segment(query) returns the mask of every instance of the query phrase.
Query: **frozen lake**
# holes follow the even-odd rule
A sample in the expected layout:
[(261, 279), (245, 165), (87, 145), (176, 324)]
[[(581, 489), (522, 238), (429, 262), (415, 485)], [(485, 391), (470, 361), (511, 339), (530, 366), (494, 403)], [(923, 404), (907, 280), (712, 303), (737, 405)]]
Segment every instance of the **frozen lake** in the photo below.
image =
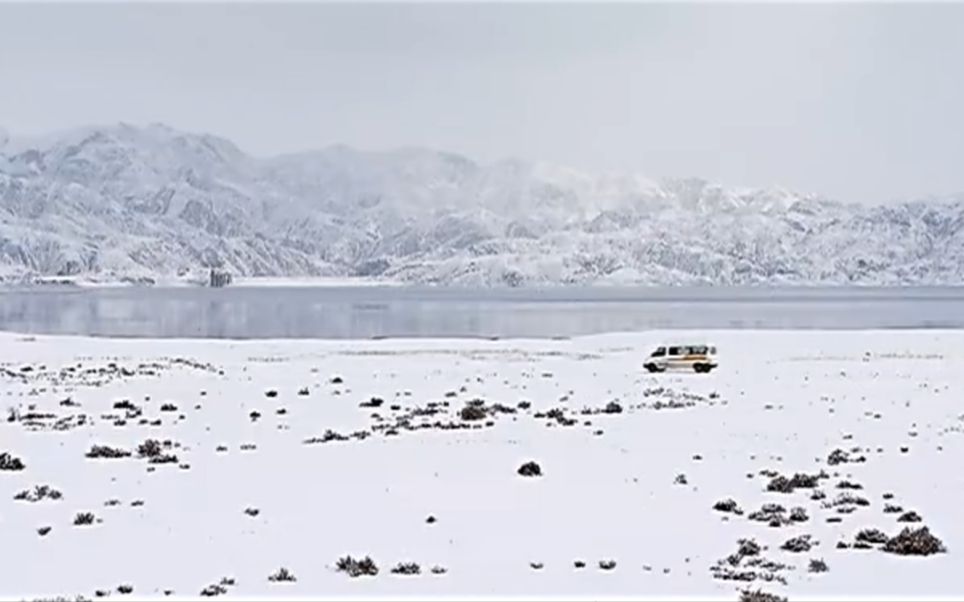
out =
[(221, 289), (193, 288), (46, 288), (0, 290), (0, 330), (29, 333), (148, 337), (265, 338), (478, 337), (569, 337), (596, 333), (664, 329), (908, 329), (964, 327), (964, 288), (621, 288), (469, 289), (367, 286), (361, 287), (232, 287)]

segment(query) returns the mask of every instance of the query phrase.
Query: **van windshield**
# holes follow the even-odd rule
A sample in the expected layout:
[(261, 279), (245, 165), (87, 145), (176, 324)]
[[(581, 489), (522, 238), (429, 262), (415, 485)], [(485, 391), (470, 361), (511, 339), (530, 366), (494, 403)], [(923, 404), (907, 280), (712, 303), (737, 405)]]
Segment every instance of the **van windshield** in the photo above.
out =
[(656, 350), (651, 353), (651, 357), (662, 357), (666, 355), (666, 348), (664, 347), (658, 347)]

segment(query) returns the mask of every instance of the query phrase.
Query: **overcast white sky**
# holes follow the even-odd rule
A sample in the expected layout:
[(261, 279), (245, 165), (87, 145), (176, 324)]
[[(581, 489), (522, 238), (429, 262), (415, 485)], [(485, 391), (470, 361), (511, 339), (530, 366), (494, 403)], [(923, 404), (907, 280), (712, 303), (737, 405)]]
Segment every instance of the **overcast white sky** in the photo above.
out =
[(778, 185), (864, 203), (964, 190), (964, 5), (625, 5), (457, 5), (181, 4), (0, 4), (0, 125), (16, 134), (34, 134), (87, 124), (165, 122), (179, 128), (222, 134), (254, 154), (266, 155), (343, 143), (366, 149), (421, 146), (459, 152), (483, 162), (514, 156), (546, 160), (592, 170), (630, 170), (653, 176), (697, 176), (733, 185)]

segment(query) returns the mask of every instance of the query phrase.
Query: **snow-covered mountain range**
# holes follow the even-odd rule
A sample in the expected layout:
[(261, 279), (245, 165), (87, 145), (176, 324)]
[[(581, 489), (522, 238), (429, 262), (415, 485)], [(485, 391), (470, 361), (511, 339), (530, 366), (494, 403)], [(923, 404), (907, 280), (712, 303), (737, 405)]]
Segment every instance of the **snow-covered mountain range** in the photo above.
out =
[(217, 265), (239, 276), (361, 276), (421, 283), (500, 286), (582, 283), (709, 284), (956, 284), (964, 282), (964, 195), (873, 207), (846, 204), (778, 189), (726, 189), (697, 179), (655, 181), (631, 174), (592, 175), (551, 165), (510, 160), (484, 166), (458, 155), (415, 149), (366, 153), (339, 146), (319, 151), (265, 158), (250, 157), (228, 141), (214, 136), (185, 133), (160, 125), (138, 127), (123, 124), (79, 130), (42, 140), (18, 140), (0, 130), (0, 281), (45, 276), (87, 276), (107, 280), (186, 277)]

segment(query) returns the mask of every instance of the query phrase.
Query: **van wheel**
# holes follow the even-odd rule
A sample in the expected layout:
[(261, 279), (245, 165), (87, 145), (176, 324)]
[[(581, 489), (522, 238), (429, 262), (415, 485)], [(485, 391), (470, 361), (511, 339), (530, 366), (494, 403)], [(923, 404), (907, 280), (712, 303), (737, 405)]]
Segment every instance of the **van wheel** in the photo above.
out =
[(694, 364), (693, 368), (695, 372), (700, 373), (704, 373), (709, 372), (709, 368), (707, 365), (703, 364)]
[(661, 372), (662, 370), (657, 366), (653, 364), (648, 364), (644, 366), (648, 372), (653, 373)]

